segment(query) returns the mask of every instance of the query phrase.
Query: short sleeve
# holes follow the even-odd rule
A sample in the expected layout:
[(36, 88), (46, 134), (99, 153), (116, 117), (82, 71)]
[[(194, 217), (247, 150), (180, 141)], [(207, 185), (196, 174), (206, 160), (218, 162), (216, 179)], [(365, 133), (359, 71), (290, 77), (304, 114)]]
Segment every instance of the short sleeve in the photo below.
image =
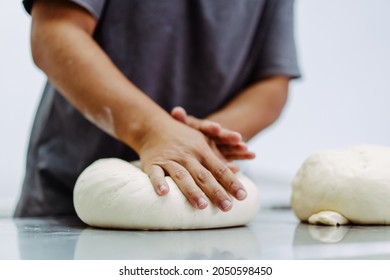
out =
[(294, 78), (300, 77), (300, 72), (297, 59), (296, 49), (294, 35), (294, 0), (274, 0), (276, 3), (269, 15), (270, 19), (265, 30), (263, 45), (252, 76), (254, 80), (273, 75), (285, 75)]
[[(106, 1), (107, 0), (63, 0), (66, 1), (70, 1), (82, 7), (92, 14), (97, 20), (99, 19), (102, 13), (104, 5)], [(30, 13), (34, 2), (34, 0), (23, 0), (23, 4), (27, 12)]]

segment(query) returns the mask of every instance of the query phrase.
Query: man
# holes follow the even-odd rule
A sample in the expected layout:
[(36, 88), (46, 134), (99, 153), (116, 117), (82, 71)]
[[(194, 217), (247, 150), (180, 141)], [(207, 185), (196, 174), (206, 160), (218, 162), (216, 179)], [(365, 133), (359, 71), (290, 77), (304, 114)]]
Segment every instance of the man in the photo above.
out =
[(233, 204), (227, 193), (240, 200), (245, 199), (245, 187), (234, 177), (235, 165), (228, 165), (231, 160), (253, 158), (254, 154), (247, 150), (245, 142), (276, 120), (286, 102), (289, 79), (299, 76), (296, 60), (293, 32), (293, 0), (213, 0), (184, 1), (180, 0), (136, 0), (130, 1), (110, 0), (24, 0), (25, 6), (32, 16), (31, 42), (33, 58), (37, 66), (46, 73), (48, 80), (32, 131), (28, 154), (26, 175), (21, 197), (14, 216), (74, 215), (72, 192), (75, 181), (83, 169), (98, 158), (115, 157), (130, 160), (140, 159), (142, 169), (148, 174), (157, 194), (170, 195), (164, 176), (170, 175), (195, 209), (207, 208), (206, 196), (223, 211), (229, 211)]

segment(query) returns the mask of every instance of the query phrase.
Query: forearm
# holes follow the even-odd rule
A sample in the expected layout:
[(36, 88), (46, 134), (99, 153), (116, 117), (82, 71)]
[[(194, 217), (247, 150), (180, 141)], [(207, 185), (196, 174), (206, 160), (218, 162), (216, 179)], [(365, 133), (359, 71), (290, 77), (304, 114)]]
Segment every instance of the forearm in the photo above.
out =
[(223, 108), (210, 116), (207, 119), (217, 122), (226, 128), (240, 133), (245, 141), (249, 140), (254, 136), (277, 120), (282, 111), (287, 99), (289, 77), (276, 76), (257, 82), (249, 87), (242, 92), (234, 99)]
[[(58, 2), (62, 5), (61, 10), (51, 9), (48, 0), (42, 6), (42, 1), (37, 1), (33, 10), (32, 41), (33, 56), (36, 63), (46, 74), (49, 79), (72, 104), (91, 121), (103, 130), (132, 147), (137, 151), (140, 147), (143, 138), (151, 129), (162, 128), (158, 123), (162, 124), (164, 119), (171, 118), (160, 107), (151, 100), (126, 78), (116, 67), (91, 37), (95, 24), (91, 22), (93, 18), (80, 8), (73, 6), (69, 6), (71, 13), (67, 14), (67, 8), (62, 2)], [(76, 13), (86, 13), (78, 17)]]

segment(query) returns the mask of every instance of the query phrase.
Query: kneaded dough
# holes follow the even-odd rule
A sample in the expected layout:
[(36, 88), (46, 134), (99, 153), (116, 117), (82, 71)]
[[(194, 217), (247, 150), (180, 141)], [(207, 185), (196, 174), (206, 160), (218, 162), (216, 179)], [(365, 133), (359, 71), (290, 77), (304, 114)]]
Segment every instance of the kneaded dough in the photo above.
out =
[(170, 188), (169, 194), (160, 197), (155, 191), (147, 175), (135, 165), (120, 159), (111, 158), (98, 160), (84, 170), (79, 177), (74, 188), (74, 205), (77, 214), (82, 221), (91, 226), (107, 228), (130, 229), (155, 230), (198, 229), (228, 227), (244, 225), (248, 223), (255, 217), (259, 210), (259, 194), (257, 188), (253, 182), (241, 173), (236, 176), (246, 188), (247, 198), (241, 202), (232, 197), (233, 207), (229, 212), (222, 212), (209, 201), (208, 207), (202, 210), (196, 209), (191, 205), (171, 178), (165, 176)]
[(357, 224), (369, 224), (386, 225), (390, 224), (390, 148), (381, 146), (356, 146), (341, 150), (327, 150), (313, 154), (306, 160), (298, 171), (292, 182), (293, 188), (291, 204), (293, 211), (301, 221), (314, 224), (333, 225), (341, 225), (350, 223)]

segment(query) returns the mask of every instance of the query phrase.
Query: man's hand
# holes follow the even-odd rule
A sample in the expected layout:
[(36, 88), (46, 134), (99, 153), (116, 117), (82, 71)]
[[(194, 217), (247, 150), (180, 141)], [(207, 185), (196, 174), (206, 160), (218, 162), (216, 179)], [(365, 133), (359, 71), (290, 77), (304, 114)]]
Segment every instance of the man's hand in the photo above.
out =
[(175, 182), (189, 201), (195, 208), (202, 209), (207, 208), (207, 203), (206, 196), (218, 207), (223, 211), (229, 211), (233, 205), (231, 200), (228, 195), (229, 193), (239, 200), (243, 200), (246, 196), (246, 192), (243, 185), (238, 181), (233, 173), (228, 167), (215, 153), (212, 149), (212, 143), (203, 133), (173, 119), (169, 118), (170, 119), (158, 124), (141, 140), (142, 144), (139, 150), (142, 170), (149, 175), (153, 186), (158, 194), (165, 195), (170, 191), (167, 183), (164, 178), (165, 174), (169, 175)]
[(242, 138), (240, 133), (221, 127), (218, 123), (205, 119), (206, 120), (199, 119), (195, 117), (187, 115), (186, 111), (181, 107), (176, 107), (172, 109), (171, 114), (173, 118), (195, 129), (200, 131), (210, 138), (215, 144), (219, 151), (215, 151), (217, 155), (221, 155), (226, 161), (239, 160), (252, 159), (256, 156), (254, 153), (249, 151), (246, 143), (242, 141)]

